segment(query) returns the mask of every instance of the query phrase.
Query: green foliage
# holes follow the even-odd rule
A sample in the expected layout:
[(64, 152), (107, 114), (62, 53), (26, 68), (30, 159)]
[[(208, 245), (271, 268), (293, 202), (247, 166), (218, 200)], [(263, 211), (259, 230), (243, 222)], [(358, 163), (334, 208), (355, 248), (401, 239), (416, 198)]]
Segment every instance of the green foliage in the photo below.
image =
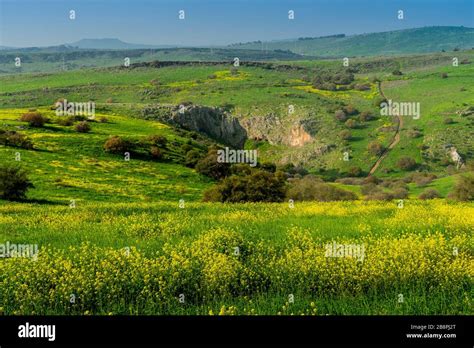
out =
[(7, 200), (21, 200), (26, 198), (26, 194), (29, 188), (35, 187), (28, 178), (27, 173), (20, 167), (16, 165), (6, 164), (2, 164), (0, 167), (0, 198)]
[(405, 156), (404, 156), (397, 161), (397, 167), (402, 170), (408, 171), (413, 170), (417, 167), (417, 163), (416, 162), (413, 158)]
[(226, 202), (234, 203), (243, 202), (281, 202), (285, 196), (285, 176), (280, 172), (272, 173), (264, 170), (256, 169), (250, 169), (245, 172), (241, 170), (239, 174), (235, 174), (225, 178), (220, 183), (204, 192), (203, 201)]
[(20, 119), (20, 121), (24, 122), (28, 122), (28, 124), (32, 127), (43, 127), (46, 122), (47, 122), (47, 118), (43, 117), (39, 112), (30, 112), (23, 114)]
[(463, 175), (460, 175), (453, 189), (448, 196), (448, 198), (459, 201), (474, 201), (474, 173), (471, 172)]
[(80, 133), (87, 133), (91, 131), (91, 129), (90, 124), (86, 121), (81, 121), (75, 126), (75, 130)]
[(122, 155), (126, 152), (130, 152), (132, 148), (132, 146), (130, 142), (121, 138), (122, 137), (116, 136), (112, 136), (105, 142), (104, 146), (104, 150), (107, 152), (115, 154), (122, 154)]
[(31, 140), (25, 135), (21, 133), (14, 131), (6, 131), (0, 130), (0, 144), (6, 146), (16, 147), (25, 149), (30, 150), (34, 148), (34, 146)]
[(357, 195), (350, 191), (345, 190), (323, 182), (322, 180), (311, 175), (308, 175), (300, 179), (293, 179), (290, 184), (287, 194), (287, 198), (297, 201), (322, 201), (326, 202), (331, 201), (348, 201), (357, 199)]
[(227, 163), (219, 163), (218, 160), (217, 149), (213, 148), (208, 151), (206, 156), (199, 160), (196, 164), (195, 168), (197, 172), (204, 175), (214, 179), (219, 180), (229, 175), (230, 171), (230, 165)]

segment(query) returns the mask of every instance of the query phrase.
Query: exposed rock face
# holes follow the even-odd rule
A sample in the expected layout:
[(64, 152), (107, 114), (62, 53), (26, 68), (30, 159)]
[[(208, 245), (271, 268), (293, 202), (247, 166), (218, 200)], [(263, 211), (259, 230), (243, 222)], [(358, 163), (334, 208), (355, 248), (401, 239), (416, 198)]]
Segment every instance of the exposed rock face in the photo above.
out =
[(457, 151), (457, 149), (453, 146), (452, 146), (448, 149), (448, 153), (451, 159), (456, 165), (457, 168), (462, 168), (464, 165), (463, 159)]
[(244, 144), (247, 139), (251, 139), (261, 141), (267, 141), (273, 145), (277, 145), (282, 144), (291, 147), (301, 147), (313, 140), (311, 133), (316, 132), (310, 122), (298, 119), (285, 119), (281, 120), (278, 116), (271, 114), (263, 116), (252, 116), (245, 118), (236, 118), (224, 109), (201, 106), (189, 105), (183, 106), (157, 105), (143, 110), (142, 117), (147, 118), (158, 119), (172, 125), (178, 125), (186, 129), (203, 133), (216, 140), (224, 144), (237, 148), (243, 148)]
[(248, 118), (242, 121), (242, 126), (247, 130), (248, 138), (256, 140), (267, 140), (271, 145), (282, 144), (292, 147), (300, 147), (311, 141), (313, 139), (309, 132), (305, 129), (305, 125), (300, 121), (293, 121), (289, 120), (281, 121), (280, 118), (274, 115), (268, 115), (264, 116), (256, 116)]
[(213, 108), (207, 107), (190, 105), (192, 106), (176, 107), (170, 108), (168, 112), (159, 114), (159, 119), (171, 124), (178, 125), (186, 129), (203, 133), (216, 140), (224, 144), (237, 148), (243, 148), (245, 142), (247, 138), (247, 131), (240, 125), (239, 121), (227, 112), (219, 108)]

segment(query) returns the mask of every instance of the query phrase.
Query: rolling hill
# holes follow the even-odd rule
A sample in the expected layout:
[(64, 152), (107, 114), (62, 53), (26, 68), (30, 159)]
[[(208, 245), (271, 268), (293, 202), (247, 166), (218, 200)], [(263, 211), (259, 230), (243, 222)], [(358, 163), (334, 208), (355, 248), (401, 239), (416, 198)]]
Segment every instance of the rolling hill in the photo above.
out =
[(336, 35), (314, 38), (302, 38), (291, 40), (264, 42), (255, 42), (229, 45), (234, 48), (266, 50), (289, 50), (295, 53), (312, 56), (325, 57), (358, 56), (393, 55), (400, 54), (450, 51), (456, 48), (465, 49), (474, 47), (474, 28), (443, 26), (427, 27), (348, 36), (344, 35)]

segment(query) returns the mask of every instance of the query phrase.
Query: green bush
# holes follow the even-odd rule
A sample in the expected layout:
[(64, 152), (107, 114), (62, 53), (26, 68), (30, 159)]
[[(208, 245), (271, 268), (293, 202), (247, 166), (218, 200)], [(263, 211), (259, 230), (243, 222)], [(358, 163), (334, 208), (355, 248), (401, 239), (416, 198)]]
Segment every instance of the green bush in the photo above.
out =
[(75, 130), (80, 133), (87, 133), (91, 131), (91, 128), (88, 122), (87, 121), (84, 121), (80, 122), (75, 126)]
[(397, 162), (397, 167), (402, 170), (406, 170), (407, 171), (415, 169), (417, 165), (416, 161), (413, 158), (404, 156), (406, 157), (404, 157), (400, 158)]
[(281, 172), (273, 173), (258, 169), (251, 169), (250, 174), (238, 175), (232, 175), (223, 179), (220, 183), (211, 188), (204, 193), (203, 201), (229, 202), (233, 203), (242, 202), (282, 202), (285, 196), (285, 177)]
[(453, 199), (459, 201), (470, 201), (474, 200), (474, 173), (471, 172), (460, 176), (459, 177), (452, 191), (449, 193), (448, 198)]
[(26, 194), (29, 188), (35, 187), (29, 180), (25, 171), (16, 165), (2, 164), (0, 167), (0, 198), (8, 200), (21, 200), (26, 198)]
[(28, 122), (28, 124), (32, 127), (43, 127), (46, 122), (48, 121), (46, 117), (42, 116), (40, 113), (36, 112), (30, 112), (23, 114), (20, 119), (20, 121), (24, 122)]
[(434, 189), (430, 188), (428, 188), (421, 193), (418, 198), (424, 200), (438, 198), (440, 197), (440, 195), (438, 191)]
[(185, 156), (185, 164), (187, 167), (194, 168), (202, 157), (201, 153), (197, 150), (196, 149), (192, 149), (188, 151)]
[(207, 155), (196, 163), (195, 169), (199, 173), (217, 180), (219, 180), (229, 175), (230, 171), (230, 165), (227, 163), (219, 163), (218, 160), (217, 149), (214, 148), (209, 150)]
[(354, 193), (323, 182), (322, 180), (311, 175), (308, 175), (300, 179), (293, 179), (290, 184), (287, 193), (287, 198), (297, 201), (348, 201), (357, 199), (356, 193)]
[(370, 154), (375, 155), (380, 155), (384, 151), (384, 147), (380, 142), (376, 141), (373, 141), (368, 144), (368, 150)]
[(118, 136), (112, 136), (105, 142), (104, 146), (104, 150), (107, 152), (117, 154), (123, 154), (126, 152), (130, 152), (131, 150), (131, 144), (127, 141)]
[(0, 131), (0, 144), (7, 146), (16, 147), (30, 150), (34, 148), (33, 144), (29, 138), (23, 134), (19, 133), (15, 131)]

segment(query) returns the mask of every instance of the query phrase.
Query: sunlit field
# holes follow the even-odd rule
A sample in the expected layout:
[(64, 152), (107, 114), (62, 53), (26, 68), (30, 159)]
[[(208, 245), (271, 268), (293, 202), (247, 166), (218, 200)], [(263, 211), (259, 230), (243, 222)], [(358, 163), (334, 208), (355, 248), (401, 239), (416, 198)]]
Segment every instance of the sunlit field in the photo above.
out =
[(37, 244), (39, 252), (33, 257), (7, 258), (0, 262), (0, 312), (4, 314), (89, 314), (110, 315), (115, 314), (296, 315), (378, 314), (472, 314), (472, 298), (474, 205), (470, 203), (447, 204), (443, 199), (425, 202), (407, 200), (402, 207), (393, 202), (350, 202), (275, 204), (220, 204), (164, 202), (158, 203), (90, 203), (71, 208), (64, 206), (43, 206), (35, 204), (1, 203), (0, 208), (0, 239), (19, 244)]

